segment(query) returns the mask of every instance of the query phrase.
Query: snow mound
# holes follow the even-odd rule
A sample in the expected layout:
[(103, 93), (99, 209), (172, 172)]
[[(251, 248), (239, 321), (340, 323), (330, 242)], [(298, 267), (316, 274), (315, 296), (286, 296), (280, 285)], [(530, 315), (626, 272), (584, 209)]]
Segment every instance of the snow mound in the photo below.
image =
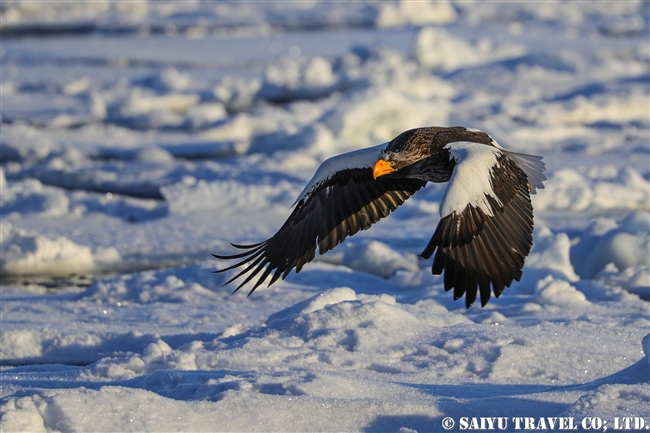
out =
[(18, 1), (12, 1), (8, 2), (7, 18), (9, 23), (15, 24), (35, 22), (56, 22), (58, 21), (69, 22), (92, 20), (101, 17), (107, 18), (112, 13), (120, 15), (123, 14), (127, 17), (136, 18), (140, 18), (148, 13), (149, 7), (149, 3), (145, 2), (134, 4), (127, 4), (123, 5), (118, 2), (106, 2), (96, 3), (92, 1), (83, 0), (70, 4), (57, 4), (47, 5), (43, 7), (37, 7)]
[(15, 123), (30, 124), (40, 128), (61, 129), (73, 127), (104, 120), (106, 116), (106, 106), (100, 95), (94, 91), (78, 95), (56, 94), (39, 94), (35, 95), (28, 92), (14, 92), (3, 96), (4, 102), (1, 114), (3, 118)]
[(249, 211), (267, 209), (274, 205), (290, 203), (291, 198), (297, 196), (297, 188), (292, 184), (286, 181), (281, 181), (274, 185), (268, 185), (248, 184), (230, 180), (219, 182), (208, 182), (204, 180), (197, 181), (187, 177), (185, 181), (172, 185), (161, 187), (161, 193), (167, 202), (170, 213), (182, 215), (206, 209), (227, 209), (231, 211), (238, 209), (245, 209)]
[(268, 65), (264, 81), (256, 97), (273, 101), (284, 101), (294, 99), (311, 99), (327, 95), (340, 86), (340, 78), (334, 74), (331, 63), (325, 58), (321, 56), (315, 56), (306, 62), (291, 58), (283, 58), (279, 63)]
[(414, 100), (403, 93), (392, 88), (381, 88), (373, 87), (366, 90), (353, 93), (341, 101), (323, 120), (339, 140), (358, 146), (386, 142), (406, 130), (424, 125), (443, 125), (448, 124), (448, 113), (450, 106), (447, 100), (440, 99), (435, 102), (435, 109), (432, 109), (434, 102), (428, 101)]
[[(53, 157), (45, 165), (27, 166), (22, 174), (26, 176), (36, 178), (45, 184), (70, 189), (101, 192), (149, 198), (161, 198), (160, 191), (160, 186), (174, 180), (167, 177), (163, 166), (173, 170), (169, 163), (149, 162), (139, 161), (134, 164), (124, 164), (120, 162), (110, 162), (106, 164), (99, 164), (93, 161), (70, 161), (60, 157)], [(133, 158), (137, 158), (138, 152), (131, 152)], [(117, 154), (123, 153), (118, 150)], [(147, 159), (146, 155), (142, 158)]]
[(571, 249), (571, 257), (578, 274), (584, 278), (593, 278), (610, 263), (614, 264), (619, 271), (636, 266), (647, 266), (650, 262), (650, 212), (636, 212), (629, 215), (618, 224), (614, 221), (604, 218), (594, 221), (581, 238)]
[[(353, 290), (344, 287), (330, 290), (269, 316), (265, 326), (229, 336), (224, 336), (210, 343), (195, 341), (171, 352), (165, 342), (151, 344), (142, 355), (121, 360), (106, 359), (91, 367), (92, 374), (104, 377), (119, 370), (121, 374), (134, 375), (149, 374), (160, 369), (197, 370), (212, 370), (217, 369), (278, 371), (313, 364), (321, 365), (326, 368), (365, 369), (382, 372), (397, 372), (414, 368), (401, 365), (400, 359), (416, 350), (411, 346), (423, 335), (431, 335), (444, 326), (466, 322), (464, 318), (448, 312), (444, 308), (427, 315), (424, 309), (427, 305), (409, 306), (397, 304), (393, 295), (357, 295)], [(271, 361), (263, 366), (261, 360)]]
[(618, 230), (613, 230), (599, 239), (594, 248), (586, 257), (586, 265), (583, 271), (585, 275), (592, 277), (602, 269), (609, 263), (613, 263), (620, 271), (633, 266), (647, 264), (650, 257), (650, 247), (649, 236), (647, 232), (640, 234), (633, 234)]
[(574, 124), (593, 124), (600, 121), (615, 123), (625, 123), (635, 121), (645, 122), (648, 118), (649, 111), (647, 103), (647, 96), (644, 92), (638, 91), (622, 97), (618, 96), (608, 95), (594, 98), (590, 98), (580, 95), (568, 102), (557, 103), (534, 107), (527, 115), (541, 125)]
[(378, 14), (375, 21), (376, 26), (380, 28), (400, 27), (407, 25), (444, 24), (455, 22), (457, 18), (456, 12), (452, 4), (447, 1), (436, 1), (414, 2), (406, 0), (397, 0), (390, 2), (383, 2), (378, 5)]
[(266, 321), (266, 325), (270, 325), (273, 321), (291, 319), (301, 314), (307, 314), (317, 310), (322, 309), (329, 305), (345, 301), (353, 301), (357, 299), (356, 293), (351, 288), (343, 287), (328, 290), (328, 291), (315, 296), (269, 316)]
[[(648, 412), (648, 406), (650, 402), (650, 387), (646, 384), (625, 385), (621, 384), (614, 384), (600, 386), (594, 391), (589, 392), (583, 396), (568, 409), (567, 416), (572, 416), (579, 419), (590, 416), (596, 416), (605, 419), (612, 420), (616, 417), (639, 417), (647, 416)], [(633, 422), (632, 427), (642, 431), (645, 427), (643, 425), (635, 427)]]
[(564, 210), (579, 211), (591, 209), (610, 209), (614, 208), (627, 209), (646, 209), (650, 207), (650, 183), (641, 176), (634, 168), (628, 167), (615, 168), (615, 166), (604, 170), (591, 169), (591, 178), (584, 176), (574, 169), (566, 168), (554, 172), (546, 183), (546, 189), (535, 198), (535, 206), (537, 210)]
[[(13, 220), (18, 219), (21, 214), (38, 214), (44, 217), (57, 217), (69, 214), (79, 217), (86, 215), (91, 212), (98, 212), (114, 216), (127, 221), (140, 221), (162, 217), (168, 212), (165, 206), (158, 200), (132, 198), (110, 193), (106, 194), (82, 191), (69, 191), (61, 188), (44, 185), (37, 179), (29, 178), (22, 181), (12, 181), (3, 187), (3, 193), (0, 199), (4, 217)], [(155, 153), (147, 158), (155, 157)]]
[(420, 270), (417, 264), (417, 258), (413, 255), (410, 259), (391, 248), (387, 245), (381, 242), (374, 240), (369, 241), (355, 242), (346, 242), (342, 264), (356, 270), (376, 275), (385, 278), (390, 278), (397, 270), (404, 270), (412, 272), (417, 272)]
[[(83, 374), (88, 378), (126, 379), (143, 376), (148, 383), (154, 383), (156, 374), (166, 370), (183, 371), (203, 371), (256, 372), (260, 374), (281, 375), (307, 369), (318, 375), (352, 370), (356, 377), (367, 374), (424, 375), (459, 381), (482, 382), (529, 383), (531, 377), (542, 383), (578, 383), (618, 372), (623, 361), (628, 365), (638, 359), (638, 346), (626, 343), (619, 360), (602, 362), (610, 357), (608, 345), (596, 345), (586, 336), (598, 331), (602, 339), (616, 338), (617, 330), (586, 322), (572, 323), (542, 323), (534, 326), (506, 325), (500, 324), (478, 325), (441, 307), (432, 309), (430, 302), (422, 301), (412, 305), (397, 303), (394, 297), (386, 295), (362, 295), (344, 287), (330, 290), (269, 316), (265, 325), (234, 334), (226, 333), (212, 341), (194, 341), (174, 350), (163, 340), (151, 343), (141, 354), (120, 358), (106, 358), (86, 368)], [(558, 284), (549, 279), (549, 287)]]
[(564, 280), (556, 280), (550, 275), (537, 283), (535, 301), (542, 305), (551, 305), (568, 308), (576, 308), (587, 307), (592, 304), (586, 298), (584, 294)]
[(63, 363), (84, 363), (88, 364), (102, 358), (108, 353), (116, 353), (123, 354), (128, 352), (139, 353), (150, 344), (160, 338), (154, 333), (147, 334), (136, 331), (120, 333), (98, 331), (89, 333), (85, 332), (69, 332), (62, 334), (56, 331), (40, 330), (5, 330), (0, 335), (0, 361), (8, 363), (44, 362)]
[[(179, 128), (186, 124), (186, 116), (190, 110), (198, 105), (201, 99), (198, 94), (174, 92), (162, 94), (156, 94), (149, 90), (139, 87), (134, 87), (125, 98), (115, 104), (109, 112), (109, 120), (116, 123), (138, 129)], [(223, 118), (223, 109), (220, 114)]]
[(547, 226), (539, 226), (535, 228), (533, 235), (533, 246), (529, 255), (526, 259), (524, 271), (519, 287), (523, 287), (528, 286), (533, 287), (537, 287), (537, 282), (549, 276), (558, 279), (573, 282), (578, 281), (579, 277), (575, 272), (570, 257), (571, 242), (566, 233), (560, 233), (554, 234)]
[(151, 79), (149, 83), (151, 86), (160, 91), (176, 91), (178, 92), (188, 90), (192, 84), (192, 79), (191, 75), (185, 72), (180, 72), (174, 68), (168, 68), (162, 70)]
[(206, 128), (214, 124), (227, 118), (228, 114), (224, 105), (217, 102), (211, 102), (207, 103), (201, 103), (190, 108), (186, 113), (187, 118), (186, 122), (191, 129), (201, 129)]
[[(490, 39), (482, 39), (475, 45), (461, 38), (453, 36), (443, 28), (427, 27), (419, 31), (416, 37), (414, 48), (414, 56), (419, 64), (434, 71), (449, 72), (465, 67), (476, 65), (483, 63), (488, 63), (524, 55), (526, 51), (523, 46), (509, 45), (494, 47)], [(409, 3), (414, 6), (419, 6), (419, 3)]]
[(226, 76), (220, 80), (212, 89), (213, 94), (228, 110), (235, 111), (242, 111), (250, 109), (262, 85), (262, 80), (257, 78), (247, 79), (240, 77)]
[(28, 213), (39, 213), (49, 216), (57, 216), (64, 215), (69, 212), (70, 206), (70, 200), (64, 191), (60, 189), (44, 186), (38, 179), (27, 179), (22, 182), (14, 182), (10, 185), (6, 184), (6, 180), (4, 180), (4, 173), (2, 173), (2, 195), (0, 198), (0, 204), (5, 217), (13, 212)]
[(641, 265), (629, 267), (621, 272), (617, 269), (615, 265), (610, 264), (596, 276), (597, 280), (602, 282), (607, 286), (612, 287), (619, 287), (630, 293), (637, 295), (642, 299), (650, 302), (650, 265)]
[(75, 243), (64, 237), (50, 237), (32, 234), (22, 229), (15, 229), (7, 221), (3, 221), (0, 228), (2, 237), (0, 244), (2, 251), (2, 258), (0, 262), (0, 268), (4, 276), (33, 275), (42, 275), (59, 276), (80, 273), (90, 273), (105, 270), (122, 261), (121, 256), (115, 248), (93, 248)]
[[(3, 129), (3, 142), (0, 146), (0, 157), (3, 162), (10, 161), (44, 161), (50, 154), (61, 150), (61, 145), (51, 138), (50, 134), (43, 134), (39, 128), (25, 123), (18, 122), (12, 125), (6, 125)], [(6, 176), (9, 172), (8, 167), (3, 167), (6, 171)]]
[(169, 93), (162, 95), (158, 95), (148, 92), (141, 88), (135, 86), (124, 101), (117, 107), (119, 114), (126, 116), (130, 116), (150, 113), (157, 110), (164, 110), (179, 113), (184, 113), (199, 102), (200, 98), (197, 94)]
[(44, 420), (37, 408), (34, 400), (30, 397), (22, 397), (11, 401), (0, 409), (1, 418), (0, 421), (0, 428), (4, 431), (15, 431), (41, 433), (46, 433), (47, 430), (44, 424)]
[(118, 302), (124, 305), (131, 303), (145, 304), (158, 302), (177, 303), (188, 302), (195, 303), (215, 298), (214, 291), (218, 290), (218, 279), (211, 272), (214, 268), (205, 264), (175, 270), (159, 271), (144, 271), (101, 282), (96, 283), (90, 287), (82, 294), (80, 299), (109, 304), (114, 304)]
[(166, 163), (173, 162), (174, 158), (171, 153), (164, 149), (158, 148), (151, 148), (147, 149), (143, 149), (137, 152), (135, 160), (142, 162), (157, 163)]

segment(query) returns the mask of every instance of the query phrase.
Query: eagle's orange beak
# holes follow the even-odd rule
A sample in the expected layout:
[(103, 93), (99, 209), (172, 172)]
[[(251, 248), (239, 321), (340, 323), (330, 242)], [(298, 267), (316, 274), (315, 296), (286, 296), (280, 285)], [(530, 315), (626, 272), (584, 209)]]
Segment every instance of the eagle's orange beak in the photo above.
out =
[(376, 179), (381, 176), (389, 174), (395, 171), (393, 167), (392, 167), (390, 163), (384, 160), (378, 160), (375, 164), (373, 168), (373, 177)]

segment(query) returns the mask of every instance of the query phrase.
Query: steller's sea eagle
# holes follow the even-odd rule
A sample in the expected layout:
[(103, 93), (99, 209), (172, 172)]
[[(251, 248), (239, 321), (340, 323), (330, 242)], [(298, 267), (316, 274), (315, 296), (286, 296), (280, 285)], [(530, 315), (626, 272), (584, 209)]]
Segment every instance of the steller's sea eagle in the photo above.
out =
[(479, 292), (483, 307), (490, 298), (491, 286), (496, 297), (515, 280), (520, 280), (524, 261), (532, 246), (533, 216), (530, 194), (543, 187), (545, 166), (541, 157), (513, 152), (504, 149), (484, 131), (458, 127), (421, 127), (403, 132), (388, 143), (343, 154), (324, 161), (296, 200), (292, 213), (274, 236), (263, 242), (251, 245), (231, 245), (247, 251), (232, 255), (213, 255), (219, 259), (243, 259), (235, 264), (218, 272), (245, 266), (230, 282), (250, 272), (235, 291), (260, 274), (250, 294), (272, 274), (269, 286), (280, 277), (284, 278), (294, 269), (298, 272), (315, 257), (316, 245), (321, 255), (332, 249), (348, 237), (366, 229), (393, 211), (428, 182), (449, 182), (440, 206), (441, 219), (433, 235), (420, 256), (427, 259), (434, 254), (432, 274), (444, 274), (444, 286), (447, 291), (453, 289), (455, 300), (465, 295), (466, 307), (471, 306)]

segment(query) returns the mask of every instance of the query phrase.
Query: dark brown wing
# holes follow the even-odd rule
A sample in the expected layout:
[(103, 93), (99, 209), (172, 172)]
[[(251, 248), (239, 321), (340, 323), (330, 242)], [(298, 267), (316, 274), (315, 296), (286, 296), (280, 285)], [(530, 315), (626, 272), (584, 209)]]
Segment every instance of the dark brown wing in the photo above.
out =
[(269, 286), (279, 278), (284, 279), (294, 267), (298, 273), (305, 264), (314, 259), (317, 245), (320, 255), (332, 249), (346, 238), (368, 228), (382, 218), (386, 217), (426, 183), (420, 180), (399, 178), (388, 175), (373, 180), (372, 168), (342, 170), (336, 173), (332, 178), (321, 184), (311, 193), (298, 203), (288, 219), (275, 235), (266, 241), (252, 245), (231, 245), (247, 251), (233, 255), (212, 255), (220, 259), (244, 259), (234, 265), (215, 272), (221, 272), (240, 267), (245, 268), (225, 284), (227, 284), (251, 271), (237, 288), (256, 278), (257, 280), (249, 295), (273, 273)]
[(433, 274), (440, 274), (444, 271), (444, 280), (445, 290), (454, 289), (454, 300), (466, 295), (466, 307), (472, 306), (480, 290), (481, 303), (484, 307), (490, 298), (490, 285), (496, 297), (515, 280), (520, 281), (525, 258), (529, 253), (532, 246), (533, 218), (533, 210), (530, 199), (528, 180), (524, 172), (511, 160), (502, 154), (498, 160), (499, 170), (493, 170), (491, 182), (493, 190), (499, 201), (490, 196), (486, 196), (494, 215), (488, 215), (483, 209), (468, 204), (459, 215), (455, 212), (441, 219), (431, 239), (421, 256), (428, 259), (436, 251), (432, 267)]

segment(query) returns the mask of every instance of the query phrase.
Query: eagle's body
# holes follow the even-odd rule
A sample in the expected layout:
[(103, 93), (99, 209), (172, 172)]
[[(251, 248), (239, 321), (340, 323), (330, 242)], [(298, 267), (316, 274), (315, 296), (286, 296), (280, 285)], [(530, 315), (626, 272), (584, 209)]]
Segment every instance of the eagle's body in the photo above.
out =
[(251, 271), (238, 288), (257, 277), (251, 293), (271, 274), (270, 286), (280, 277), (285, 278), (294, 267), (297, 272), (315, 257), (316, 246), (321, 255), (359, 231), (364, 230), (394, 210), (428, 182), (449, 182), (440, 207), (441, 220), (421, 256), (428, 259), (436, 252), (431, 271), (435, 274), (444, 273), (445, 290), (454, 289), (454, 298), (458, 299), (465, 294), (468, 308), (480, 293), (482, 306), (489, 301), (491, 287), (497, 297), (515, 280), (520, 279), (525, 258), (532, 247), (533, 215), (530, 194), (543, 187), (545, 166), (541, 157), (511, 152), (502, 148), (487, 133), (463, 127), (427, 127), (406, 131), (388, 143), (340, 155), (323, 162), (294, 204), (294, 210), (284, 224), (273, 237), (259, 244), (244, 246), (232, 245), (247, 251), (235, 255), (214, 257), (222, 259), (244, 259), (234, 265), (219, 272), (248, 265), (229, 282)]

